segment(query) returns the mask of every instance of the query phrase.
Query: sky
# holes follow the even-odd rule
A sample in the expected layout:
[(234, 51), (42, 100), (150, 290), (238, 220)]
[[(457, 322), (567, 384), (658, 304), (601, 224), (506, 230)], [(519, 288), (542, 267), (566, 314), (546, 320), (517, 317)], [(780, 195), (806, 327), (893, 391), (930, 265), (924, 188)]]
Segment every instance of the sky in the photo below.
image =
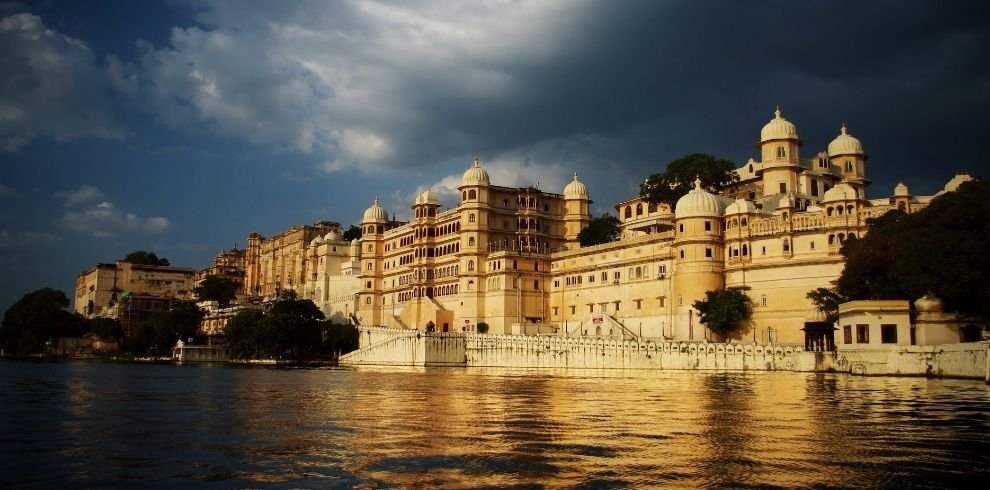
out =
[(326, 220), (355, 225), (376, 196), (399, 219), (408, 218), (413, 198), (427, 187), (439, 193), (445, 206), (456, 206), (460, 177), (477, 154), (496, 186), (533, 186), (560, 193), (575, 171), (588, 186), (596, 216), (638, 193), (638, 183), (688, 153), (708, 153), (741, 164), (756, 154), (759, 131), (780, 104), (784, 116), (797, 125), (805, 158), (825, 149), (844, 121), (865, 147), (871, 198), (888, 196), (899, 181), (920, 196), (938, 191), (958, 170), (986, 177), (985, 143), (990, 118), (990, 2), (875, 1), (837, 2), (635, 1), (534, 0), (530, 1), (326, 1), (74, 0), (0, 4), (0, 312), (32, 290), (51, 286), (72, 295), (76, 275), (100, 262), (112, 262), (135, 250), (150, 250), (179, 266), (204, 268), (219, 250), (244, 245), (251, 231), (270, 236), (300, 224)]

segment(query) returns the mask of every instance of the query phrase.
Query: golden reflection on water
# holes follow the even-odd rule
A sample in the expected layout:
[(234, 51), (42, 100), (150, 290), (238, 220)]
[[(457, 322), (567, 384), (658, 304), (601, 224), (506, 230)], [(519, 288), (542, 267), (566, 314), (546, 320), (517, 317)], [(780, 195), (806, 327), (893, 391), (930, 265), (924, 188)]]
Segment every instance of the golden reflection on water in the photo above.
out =
[(871, 378), (822, 374), (664, 371), (531, 371), (500, 369), (259, 369), (89, 364), (57, 365), (0, 364), (0, 388), (8, 397), (0, 408), (0, 487), (23, 485), (132, 488), (137, 480), (179, 488), (195, 482), (220, 482), (226, 487), (473, 488), (481, 486), (600, 487), (832, 487), (967, 486), (990, 477), (990, 388), (978, 381), (907, 378)]

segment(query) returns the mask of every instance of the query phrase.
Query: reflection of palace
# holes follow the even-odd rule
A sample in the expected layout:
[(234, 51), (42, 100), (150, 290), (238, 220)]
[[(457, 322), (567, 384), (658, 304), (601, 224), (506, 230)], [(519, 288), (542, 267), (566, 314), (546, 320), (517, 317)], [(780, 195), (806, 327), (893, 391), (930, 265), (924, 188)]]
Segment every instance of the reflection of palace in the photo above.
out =
[[(559, 195), (531, 187), (512, 188), (493, 185), (477, 157), (462, 177), (459, 206), (441, 211), (438, 196), (428, 190), (416, 198), (410, 223), (392, 221), (377, 201), (363, 214), (361, 243), (348, 244), (339, 239), (339, 230), (289, 230), (281, 240), (292, 241), (292, 251), (259, 250), (257, 266), (265, 279), (253, 276), (249, 238), (247, 290), (268, 294), (278, 287), (292, 288), (320, 304), (328, 313), (346, 316), (365, 325), (458, 331), (471, 330), (484, 321), (493, 333), (554, 333), (571, 336), (642, 337), (697, 341), (709, 336), (691, 305), (708, 291), (724, 287), (744, 290), (754, 302), (752, 322), (737, 335), (741, 339), (802, 343), (821, 326), (821, 316), (805, 296), (812, 289), (831, 286), (844, 266), (839, 250), (844, 240), (866, 233), (866, 220), (898, 208), (912, 213), (926, 206), (933, 196), (912, 196), (904, 184), (896, 185), (892, 196), (867, 200), (866, 155), (860, 142), (842, 125), (838, 137), (810, 158), (800, 158), (801, 141), (794, 124), (783, 118), (779, 109), (760, 132), (759, 161), (751, 159), (736, 170), (740, 184), (724, 195), (710, 194), (698, 184), (671, 209), (635, 198), (616, 205), (622, 226), (620, 241), (580, 248), (576, 236), (590, 221), (588, 188), (576, 176)], [(949, 192), (971, 177), (960, 173), (944, 187)], [(339, 251), (339, 258), (325, 250), (327, 246)]]

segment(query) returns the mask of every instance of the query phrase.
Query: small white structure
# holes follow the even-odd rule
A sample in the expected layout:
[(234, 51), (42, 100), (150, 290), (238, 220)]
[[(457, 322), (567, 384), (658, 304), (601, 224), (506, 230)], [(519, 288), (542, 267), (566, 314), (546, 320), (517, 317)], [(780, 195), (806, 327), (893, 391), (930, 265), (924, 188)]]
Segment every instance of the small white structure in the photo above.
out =
[(839, 307), (839, 337), (836, 341), (837, 347), (842, 350), (876, 349), (882, 346), (914, 345), (910, 316), (910, 303), (906, 300), (866, 300), (843, 303)]

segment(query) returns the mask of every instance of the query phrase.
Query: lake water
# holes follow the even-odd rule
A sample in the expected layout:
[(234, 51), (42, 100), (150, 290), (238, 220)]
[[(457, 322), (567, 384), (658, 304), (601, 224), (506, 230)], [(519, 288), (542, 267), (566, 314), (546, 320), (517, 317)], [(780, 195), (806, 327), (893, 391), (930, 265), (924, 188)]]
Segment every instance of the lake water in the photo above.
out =
[(89, 363), (33, 363), (0, 361), (0, 487), (142, 487), (177, 488), (199, 487), (368, 488), (513, 486), (563, 488), (728, 486), (733, 487), (986, 487), (990, 479), (990, 389), (980, 381), (853, 377), (842, 375), (778, 373), (544, 371), (440, 369), (290, 369)]

